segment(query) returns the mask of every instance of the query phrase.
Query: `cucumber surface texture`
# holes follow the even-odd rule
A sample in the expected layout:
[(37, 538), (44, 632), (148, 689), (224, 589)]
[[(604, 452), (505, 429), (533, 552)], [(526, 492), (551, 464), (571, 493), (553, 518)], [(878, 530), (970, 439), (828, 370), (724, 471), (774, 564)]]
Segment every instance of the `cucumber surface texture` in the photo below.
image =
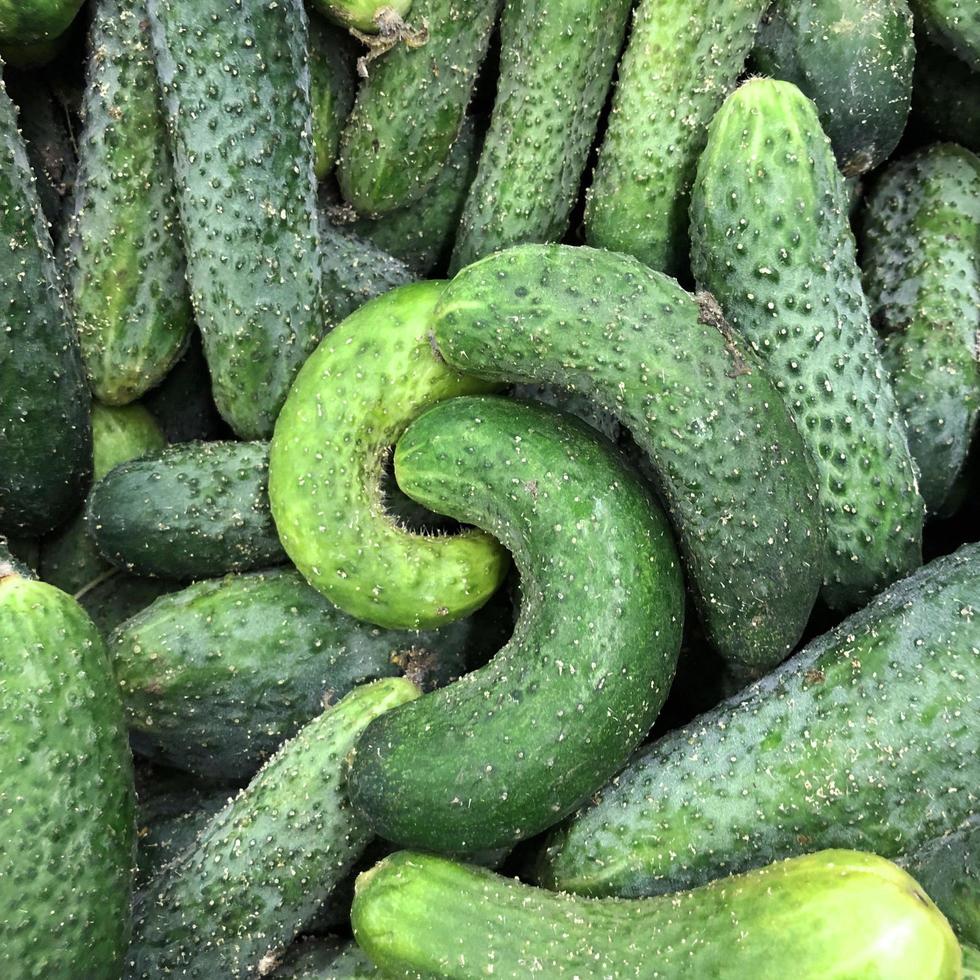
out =
[(355, 95), (354, 58), (347, 39), (338, 31), (323, 24), (319, 18), (311, 16), (309, 24), (309, 48), (311, 104), (313, 117), (313, 137), (315, 149), (315, 171), (317, 179), (321, 181), (333, 170), (337, 156), (341, 134), (353, 105)]
[(365, 953), (357, 947), (356, 943), (325, 940), (309, 940), (297, 944), (289, 950), (282, 964), (272, 976), (273, 980), (371, 980), (384, 978), (382, 971), (372, 963)]
[(105, 638), (120, 624), (150, 605), (159, 597), (179, 589), (180, 583), (168, 580), (135, 576), (116, 568), (101, 573), (81, 587), (75, 594), (76, 599), (92, 620), (101, 635)]
[(910, 0), (921, 34), (963, 60), (975, 71), (980, 71), (980, 9), (974, 0)]
[(397, 30), (400, 19), (406, 16), (412, 7), (412, 0), (312, 0), (312, 5), (326, 17), (341, 26), (355, 29), (363, 33), (377, 33), (384, 30)]

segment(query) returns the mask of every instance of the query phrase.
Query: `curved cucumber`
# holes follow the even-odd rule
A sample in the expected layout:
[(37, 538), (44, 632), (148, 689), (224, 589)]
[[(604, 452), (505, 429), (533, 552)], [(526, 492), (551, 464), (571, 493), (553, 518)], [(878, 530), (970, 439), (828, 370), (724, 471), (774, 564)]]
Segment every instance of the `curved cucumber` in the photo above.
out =
[(412, 7), (412, 0), (312, 0), (313, 6), (325, 16), (341, 26), (355, 29), (365, 33), (376, 33), (386, 28), (390, 29), (398, 26), (398, 21), (406, 16)]
[(383, 467), (391, 447), (411, 421), (434, 403), (454, 396), (491, 390), (493, 386), (461, 375), (448, 368), (429, 340), (434, 307), (445, 287), (443, 283), (429, 282), (401, 287), (365, 305), (326, 337), (301, 371), (278, 420), (270, 449), (269, 490), (276, 527), (286, 552), (310, 583), (347, 614), (387, 627), (415, 629), (443, 625), (480, 607), (499, 586), (507, 567), (506, 554), (492, 538), (477, 530), (449, 536), (430, 536), (405, 530), (386, 510), (381, 490)]
[(912, 121), (916, 128), (940, 140), (953, 141), (976, 153), (980, 153), (980, 100), (976, 97), (980, 88), (980, 72), (976, 72), (958, 58), (950, 57), (944, 49), (931, 44), (923, 37), (917, 35), (915, 66), (912, 99)]
[(868, 198), (863, 218), (862, 255), (865, 288), (873, 321), (884, 334), (883, 357), (906, 421), (910, 449), (920, 469), (920, 489), (929, 511), (940, 514), (964, 465), (980, 411), (980, 159), (954, 144), (939, 144), (889, 164)]
[(980, 71), (980, 9), (974, 0), (910, 0), (919, 26), (924, 35), (964, 61), (975, 71)]
[(30, 46), (57, 38), (68, 28), (85, 0), (0, 0), (0, 44), (18, 47)]
[(686, 563), (689, 579), (711, 642), (728, 660), (763, 670), (784, 659), (800, 638), (822, 579), (825, 548), (813, 466), (793, 421), (753, 352), (740, 344), (708, 296), (694, 299), (673, 281), (628, 257), (586, 248), (530, 245), (517, 247), (481, 261), (461, 272), (446, 290), (436, 313), (434, 332), (440, 351), (451, 366), (489, 380), (550, 383), (585, 395), (622, 420), (652, 462)]
[(882, 363), (862, 288), (843, 181), (813, 104), (791, 84), (764, 79), (748, 81), (729, 97), (712, 122), (691, 202), (692, 267), (699, 285), (713, 293), (735, 329), (760, 352), (789, 410), (794, 414), (817, 465), (828, 547), (824, 596), (834, 608), (854, 608), (920, 564), (924, 508), (899, 406)]
[(484, 143), (479, 166), (464, 209), (451, 262), (453, 272), (488, 254), (516, 243), (557, 241), (564, 235), (625, 33), (631, 0), (507, 0), (501, 22), (501, 66), (491, 124)]
[(385, 975), (469, 979), (486, 975), (517, 980), (537, 973), (549, 977), (625, 977), (700, 980), (711, 976), (750, 980), (788, 975), (801, 980), (886, 977), (890, 980), (958, 980), (962, 956), (955, 938), (940, 912), (909, 875), (881, 857), (849, 851), (823, 851), (675, 895), (631, 901), (595, 900), (552, 894), (488, 872), (424, 854), (398, 852), (359, 876), (352, 915), (355, 938)]
[(315, 148), (315, 171), (317, 179), (322, 181), (333, 170), (338, 151), (340, 138), (353, 104), (355, 93), (354, 60), (346, 39), (340, 32), (330, 28), (314, 15), (309, 21), (309, 69), (313, 128), (312, 132)]

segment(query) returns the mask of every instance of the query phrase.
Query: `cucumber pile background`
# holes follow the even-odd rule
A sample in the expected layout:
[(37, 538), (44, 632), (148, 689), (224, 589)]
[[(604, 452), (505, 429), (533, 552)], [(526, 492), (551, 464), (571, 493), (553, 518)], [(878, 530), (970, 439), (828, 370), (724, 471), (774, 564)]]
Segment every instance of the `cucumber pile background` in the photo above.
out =
[(0, 974), (13, 980), (455, 978), (956, 980), (980, 976), (980, 3), (954, 0), (0, 0)]

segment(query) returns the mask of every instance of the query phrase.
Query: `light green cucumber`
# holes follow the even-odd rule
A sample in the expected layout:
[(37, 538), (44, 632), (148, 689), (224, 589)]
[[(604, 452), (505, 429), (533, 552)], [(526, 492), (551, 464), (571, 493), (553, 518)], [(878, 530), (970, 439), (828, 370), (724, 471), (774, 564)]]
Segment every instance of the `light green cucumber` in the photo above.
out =
[(351, 28), (366, 34), (383, 33), (396, 35), (402, 20), (412, 8), (412, 0), (312, 0), (312, 6), (329, 19), (341, 26)]
[(975, 71), (980, 71), (980, 8), (974, 0), (910, 0), (918, 27), (923, 35), (963, 60)]
[(347, 40), (340, 32), (329, 27), (316, 17), (311, 15), (309, 26), (309, 66), (316, 178), (321, 181), (332, 171), (336, 160), (340, 138), (353, 104), (355, 93), (354, 60)]
[(980, 153), (980, 73), (921, 36), (916, 36), (916, 56), (912, 100), (912, 122), (918, 130), (939, 140), (953, 141), (976, 153)]
[(85, 0), (0, 0), (0, 44), (17, 48), (30, 46), (55, 39), (65, 32)]

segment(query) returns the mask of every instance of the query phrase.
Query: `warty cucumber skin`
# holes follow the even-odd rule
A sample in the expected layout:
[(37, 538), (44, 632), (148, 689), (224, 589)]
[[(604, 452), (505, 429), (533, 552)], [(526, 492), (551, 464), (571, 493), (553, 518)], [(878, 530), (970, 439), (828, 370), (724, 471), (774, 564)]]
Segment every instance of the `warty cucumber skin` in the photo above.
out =
[(599, 153), (598, 164), (587, 199), (585, 226), (587, 244), (633, 255), (656, 270), (683, 277), (688, 267), (688, 202), (699, 156), (706, 142), (708, 123), (740, 75), (768, 0), (641, 0), (634, 14), (628, 44), (620, 64), (608, 128)]
[(27, 581), (0, 563), (0, 704), (5, 732), (0, 750), (0, 836), (5, 843), (0, 858), (0, 933), (0, 965), (6, 977), (119, 977), (129, 935), (129, 908), (135, 850), (133, 773), (120, 705), (102, 639), (73, 599), (46, 583)]
[(147, 0), (157, 70), (169, 119), (178, 202), (187, 260), (187, 276), (219, 411), (241, 439), (268, 438), (296, 372), (315, 345), (323, 329), (311, 109), (307, 57), (307, 19), (301, 0)]
[(944, 49), (932, 44), (925, 37), (917, 36), (915, 69), (912, 96), (912, 122), (917, 129), (929, 133), (936, 139), (955, 142), (975, 153), (980, 153), (980, 99), (977, 94), (980, 90), (980, 72), (976, 72), (958, 58), (950, 57)]
[(102, 556), (115, 566), (139, 575), (179, 580), (211, 577), (284, 563), (286, 559), (273, 523), (268, 500), (268, 446), (264, 443), (213, 442), (188, 444), (170, 448), (150, 458), (130, 461), (117, 467), (94, 487), (87, 503), (87, 527)]
[(360, 732), (374, 717), (417, 696), (418, 690), (405, 678), (389, 678), (355, 689), (342, 701), (303, 728), (297, 736), (282, 747), (242, 793), (217, 814), (199, 836), (195, 846), (170, 865), (141, 896), (135, 910), (136, 925), (125, 976), (144, 980), (173, 975), (209, 980), (216, 977), (245, 978), (266, 973), (353, 864), (370, 839), (370, 832), (353, 812), (345, 792), (342, 763)]
[(675, 530), (701, 617), (712, 643), (727, 660), (761, 671), (781, 661), (798, 642), (822, 580), (825, 549), (813, 464), (794, 423), (754, 353), (729, 328), (708, 297), (693, 298), (671, 280), (629, 257), (597, 250), (553, 245), (524, 245), (488, 257), (462, 271), (447, 288), (436, 311), (433, 336), (449, 366), (492, 381), (549, 383), (588, 397), (621, 420), (650, 459)]
[(57, 38), (67, 29), (85, 0), (0, 0), (0, 44), (17, 48), (32, 45)]
[(827, 558), (824, 597), (833, 608), (853, 609), (920, 564), (924, 509), (901, 412), (879, 352), (861, 282), (854, 239), (848, 220), (846, 190), (814, 105), (789, 83), (756, 78), (733, 92), (712, 122), (691, 202), (692, 267), (698, 284), (716, 297), (733, 327), (759, 351), (816, 462), (827, 531)]
[(961, 974), (961, 951), (946, 921), (916, 882), (897, 866), (871, 854), (831, 850), (782, 862), (677, 895), (628, 901), (553, 894), (489, 872), (420, 853), (398, 852), (359, 876), (352, 913), (355, 939), (386, 976), (457, 978), (463, 980), (486, 975), (520, 980), (536, 973), (550, 978), (625, 977), (700, 980), (710, 977), (751, 980), (790, 976), (804, 980), (958, 980)]
[(355, 95), (354, 60), (348, 41), (341, 32), (327, 26), (317, 17), (311, 16), (309, 22), (309, 66), (316, 179), (321, 182), (333, 170), (337, 156), (341, 134), (351, 110)]
[(427, 35), (423, 44), (401, 42), (368, 66), (368, 77), (361, 80), (354, 108), (342, 138), (338, 174), (342, 195), (362, 215), (377, 215), (402, 208), (421, 198), (438, 176), (461, 129), (465, 113), (502, 0), (415, 0), (407, 26)]
[(884, 336), (882, 354), (907, 425), (910, 450), (918, 465), (920, 489), (929, 513), (941, 513), (967, 457), (980, 410), (980, 159), (955, 144), (936, 144), (888, 164), (868, 197), (863, 215), (861, 239), (864, 286), (873, 322)]
[(83, 496), (91, 475), (91, 431), (87, 387), (73, 325), (65, 310), (60, 279), (23, 140), (18, 130), (14, 106), (0, 83), (0, 293), (3, 297), (0, 331), (0, 531), (19, 536), (39, 536), (51, 530), (67, 518)]
[(356, 745), (347, 782), (352, 802), (381, 836), (404, 846), (462, 852), (509, 846), (549, 828), (602, 786), (624, 763), (652, 726), (672, 681), (680, 645), (684, 609), (683, 580), (669, 525), (655, 502), (614, 451), (581, 422), (549, 408), (497, 398), (454, 398), (433, 408), (409, 427), (395, 449), (395, 477), (405, 493), (431, 509), (484, 528), (512, 552), (521, 577), (521, 614), (510, 641), (485, 667), (371, 724)]
[(491, 124), (484, 142), (478, 170), (463, 211), (449, 271), (453, 272), (492, 252), (520, 243), (557, 241), (564, 235), (625, 33), (631, 0), (506, 0), (501, 21), (501, 66)]
[(894, 858), (955, 827), (977, 808), (980, 782), (980, 736), (973, 721), (980, 696), (980, 546), (972, 545), (930, 564), (891, 588), (834, 630), (818, 638), (767, 677), (644, 750), (605, 791), (554, 834), (540, 861), (539, 880), (549, 887), (585, 894), (630, 896), (676, 890), (788, 856), (828, 847), (856, 847)]
[(967, 63), (975, 71), (980, 71), (980, 9), (973, 0), (910, 0), (921, 33)]
[(915, 51), (912, 16), (907, 0), (864, 0), (856, 5), (846, 0), (777, 0), (764, 17), (753, 53), (754, 64), (764, 74), (794, 84), (816, 104), (823, 129), (832, 142), (839, 167), (846, 177), (872, 170), (889, 157), (901, 137), (909, 114)]
[(412, 0), (312, 0), (312, 5), (326, 17), (341, 26), (355, 29), (365, 33), (377, 33), (388, 17), (404, 18), (412, 8)]
[(491, 537), (475, 529), (452, 535), (432, 536), (409, 531), (387, 512), (381, 486), (383, 468), (391, 449), (411, 421), (434, 403), (454, 396), (492, 391), (494, 385), (461, 375), (447, 366), (430, 341), (433, 311), (445, 285), (440, 282), (425, 282), (399, 288), (363, 306), (328, 335), (302, 369), (279, 417), (270, 449), (269, 492), (275, 524), (286, 553), (310, 584), (348, 614), (389, 629), (433, 628), (463, 617), (484, 604), (501, 582), (508, 566), (506, 553)]

